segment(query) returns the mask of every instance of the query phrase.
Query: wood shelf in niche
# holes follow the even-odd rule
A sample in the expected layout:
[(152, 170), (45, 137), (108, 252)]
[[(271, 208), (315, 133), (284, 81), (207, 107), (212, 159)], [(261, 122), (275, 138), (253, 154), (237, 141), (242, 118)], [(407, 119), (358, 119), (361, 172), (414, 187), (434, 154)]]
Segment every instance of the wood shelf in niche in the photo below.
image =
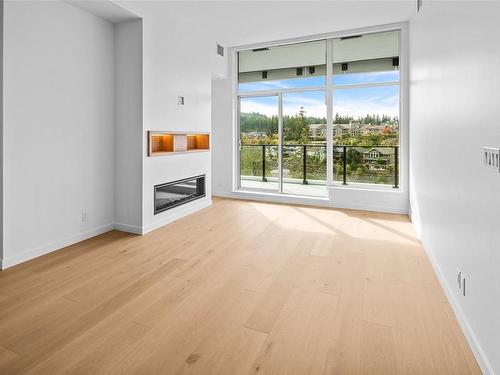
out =
[(184, 153), (205, 151), (209, 151), (209, 133), (194, 133), (158, 131), (148, 131), (148, 156), (159, 156), (178, 153)]

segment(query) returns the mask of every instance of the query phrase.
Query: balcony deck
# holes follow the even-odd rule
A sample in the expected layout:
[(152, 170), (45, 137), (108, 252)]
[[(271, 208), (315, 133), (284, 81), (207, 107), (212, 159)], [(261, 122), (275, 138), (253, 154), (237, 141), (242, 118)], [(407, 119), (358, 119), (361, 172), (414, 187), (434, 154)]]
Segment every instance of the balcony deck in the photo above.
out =
[[(286, 178), (283, 183), (283, 192), (287, 194), (302, 196), (307, 196), (319, 198), (328, 198), (328, 193), (325, 180), (308, 180), (308, 184), (303, 184), (301, 179)], [(253, 176), (242, 176), (241, 183), (242, 190), (259, 191), (274, 192), (278, 192), (278, 183), (277, 178), (267, 177), (267, 181), (262, 181), (261, 177)], [(376, 184), (364, 182), (350, 182), (345, 186), (350, 187), (383, 190), (394, 190), (394, 186), (389, 184)], [(334, 185), (339, 186), (343, 186), (341, 180), (334, 180)]]
[[(326, 186), (326, 181), (315, 181), (317, 180), (308, 181), (308, 184), (302, 184), (302, 180), (298, 179), (285, 179), (283, 182), (283, 192), (294, 195), (307, 196), (326, 198), (328, 197), (328, 192)], [(268, 177), (265, 183), (260, 177), (250, 176), (242, 176), (241, 185), (242, 189), (248, 189), (271, 190), (278, 191), (278, 179)]]

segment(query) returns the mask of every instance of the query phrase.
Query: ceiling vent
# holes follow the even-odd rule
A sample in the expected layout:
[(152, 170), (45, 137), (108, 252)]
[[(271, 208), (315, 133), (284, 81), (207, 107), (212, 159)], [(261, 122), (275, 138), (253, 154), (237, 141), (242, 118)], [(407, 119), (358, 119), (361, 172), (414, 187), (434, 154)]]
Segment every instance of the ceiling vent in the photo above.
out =
[(217, 54), (221, 56), (224, 56), (224, 47), (219, 44), (217, 44)]

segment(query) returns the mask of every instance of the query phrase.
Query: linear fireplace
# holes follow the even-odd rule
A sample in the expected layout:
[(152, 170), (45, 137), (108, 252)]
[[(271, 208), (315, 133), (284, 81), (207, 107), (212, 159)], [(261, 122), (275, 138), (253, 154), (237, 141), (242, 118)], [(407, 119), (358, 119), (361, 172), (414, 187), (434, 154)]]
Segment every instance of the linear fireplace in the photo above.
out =
[(196, 176), (154, 186), (154, 214), (157, 214), (166, 210), (200, 198), (205, 197), (205, 175)]

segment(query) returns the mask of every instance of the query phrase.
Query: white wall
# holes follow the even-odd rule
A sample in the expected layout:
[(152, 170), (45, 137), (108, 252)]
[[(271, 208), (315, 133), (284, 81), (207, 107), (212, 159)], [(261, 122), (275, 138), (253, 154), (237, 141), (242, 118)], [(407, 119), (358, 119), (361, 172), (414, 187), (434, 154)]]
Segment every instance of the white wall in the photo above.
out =
[(232, 83), (230, 79), (216, 79), (212, 81), (212, 139), (211, 141), (213, 150), (212, 155), (212, 160), (213, 180), (212, 185), (214, 194), (222, 195), (232, 191), (232, 175), (233, 167), (232, 163), (233, 149), (233, 132), (232, 123), (233, 119), (232, 104)]
[[(210, 4), (202, 4), (200, 9), (196, 4), (169, 2), (138, 2), (120, 1), (120, 5), (143, 18), (144, 109), (143, 146), (147, 149), (147, 130), (194, 131), (209, 132), (211, 128), (211, 78), (225, 70), (225, 60), (216, 54), (216, 35), (208, 28), (211, 21), (203, 7), (210, 11)], [(143, 152), (143, 233), (154, 229), (211, 203), (211, 152), (172, 155), (161, 157), (149, 157)], [(203, 198), (155, 215), (153, 204), (153, 185), (201, 174), (206, 174), (207, 197)], [(185, 106), (177, 106), (177, 96), (185, 96)]]
[[(500, 173), (483, 168), (482, 146), (500, 146), (500, 127), (498, 123), (498, 112), (500, 100), (500, 52), (499, 46), (500, 25), (498, 21), (500, 2), (444, 2), (424, 1), (422, 12), (410, 21), (411, 100), (410, 139), (412, 192), (411, 196), (413, 219), (421, 234), (424, 246), (432, 259), (471, 343), (479, 357), (484, 372), (500, 374), (500, 281), (498, 274), (500, 263), (500, 237), (498, 209), (500, 205)], [(457, 266), (462, 270), (466, 278), (466, 296), (461, 296), (457, 286)]]
[(4, 18), (3, 14), (4, 2), (0, 0), (0, 259), (3, 259), (3, 247), (4, 243), (3, 228), (3, 215), (4, 217), (3, 203), (4, 199), (3, 194), (3, 131), (3, 38), (3, 22)]
[(115, 211), (114, 216), (115, 228), (142, 234), (143, 153), (143, 103), (142, 92), (143, 86), (142, 39), (142, 20), (138, 19), (119, 23), (115, 25), (115, 161), (114, 203)]
[[(114, 111), (113, 24), (65, 3), (57, 2), (22, 2), (6, 1), (4, 12), (4, 115), (3, 119), (4, 215), (4, 244), (3, 267), (33, 257), (93, 234), (110, 229), (113, 219), (114, 151), (113, 147)], [(88, 220), (82, 223), (82, 211), (86, 211)]]
[[(5, 206), (4, 241), (6, 250), (2, 266), (6, 267), (113, 228), (143, 233), (211, 204), (211, 152), (177, 155), (161, 158), (150, 158), (146, 156), (147, 130), (210, 131), (211, 79), (226, 72), (226, 61), (215, 53), (216, 39), (215, 34), (202, 32), (209, 22), (204, 11), (194, 12), (193, 4), (148, 2), (124, 2), (121, 9), (117, 4), (91, 3), (67, 0), (66, 2), (8, 1), (6, 7), (6, 50), (5, 71), (9, 78), (3, 85), (6, 92), (5, 137)], [(153, 185), (199, 174), (205, 174), (207, 179), (207, 197), (157, 215), (153, 215)], [(138, 20), (128, 21), (137, 15), (145, 18), (142, 36)], [(176, 99), (180, 94), (186, 97), (186, 105), (178, 108)], [(200, 27), (185, 28), (187, 18)], [(81, 211), (87, 212), (88, 221), (82, 224)], [(100, 16), (121, 23), (114, 27)]]
[[(189, 20), (189, 27), (186, 23), (190, 16), (189, 8), (176, 3), (172, 5), (161, 3), (153, 7), (149, 5), (138, 12), (144, 19), (144, 141), (146, 146), (146, 130), (197, 131), (210, 132), (210, 100), (212, 67), (207, 56), (214, 55), (215, 41), (200, 35), (195, 25)], [(210, 153), (201, 153), (171, 155), (164, 157), (147, 157), (144, 153), (143, 218), (144, 232), (182, 216), (186, 208), (211, 203), (210, 188), (207, 192), (207, 197), (167, 211), (154, 216), (153, 197), (153, 185), (202, 174), (206, 174), (207, 187), (210, 187)], [(180, 95), (185, 96), (185, 106), (178, 106), (176, 98)]]

